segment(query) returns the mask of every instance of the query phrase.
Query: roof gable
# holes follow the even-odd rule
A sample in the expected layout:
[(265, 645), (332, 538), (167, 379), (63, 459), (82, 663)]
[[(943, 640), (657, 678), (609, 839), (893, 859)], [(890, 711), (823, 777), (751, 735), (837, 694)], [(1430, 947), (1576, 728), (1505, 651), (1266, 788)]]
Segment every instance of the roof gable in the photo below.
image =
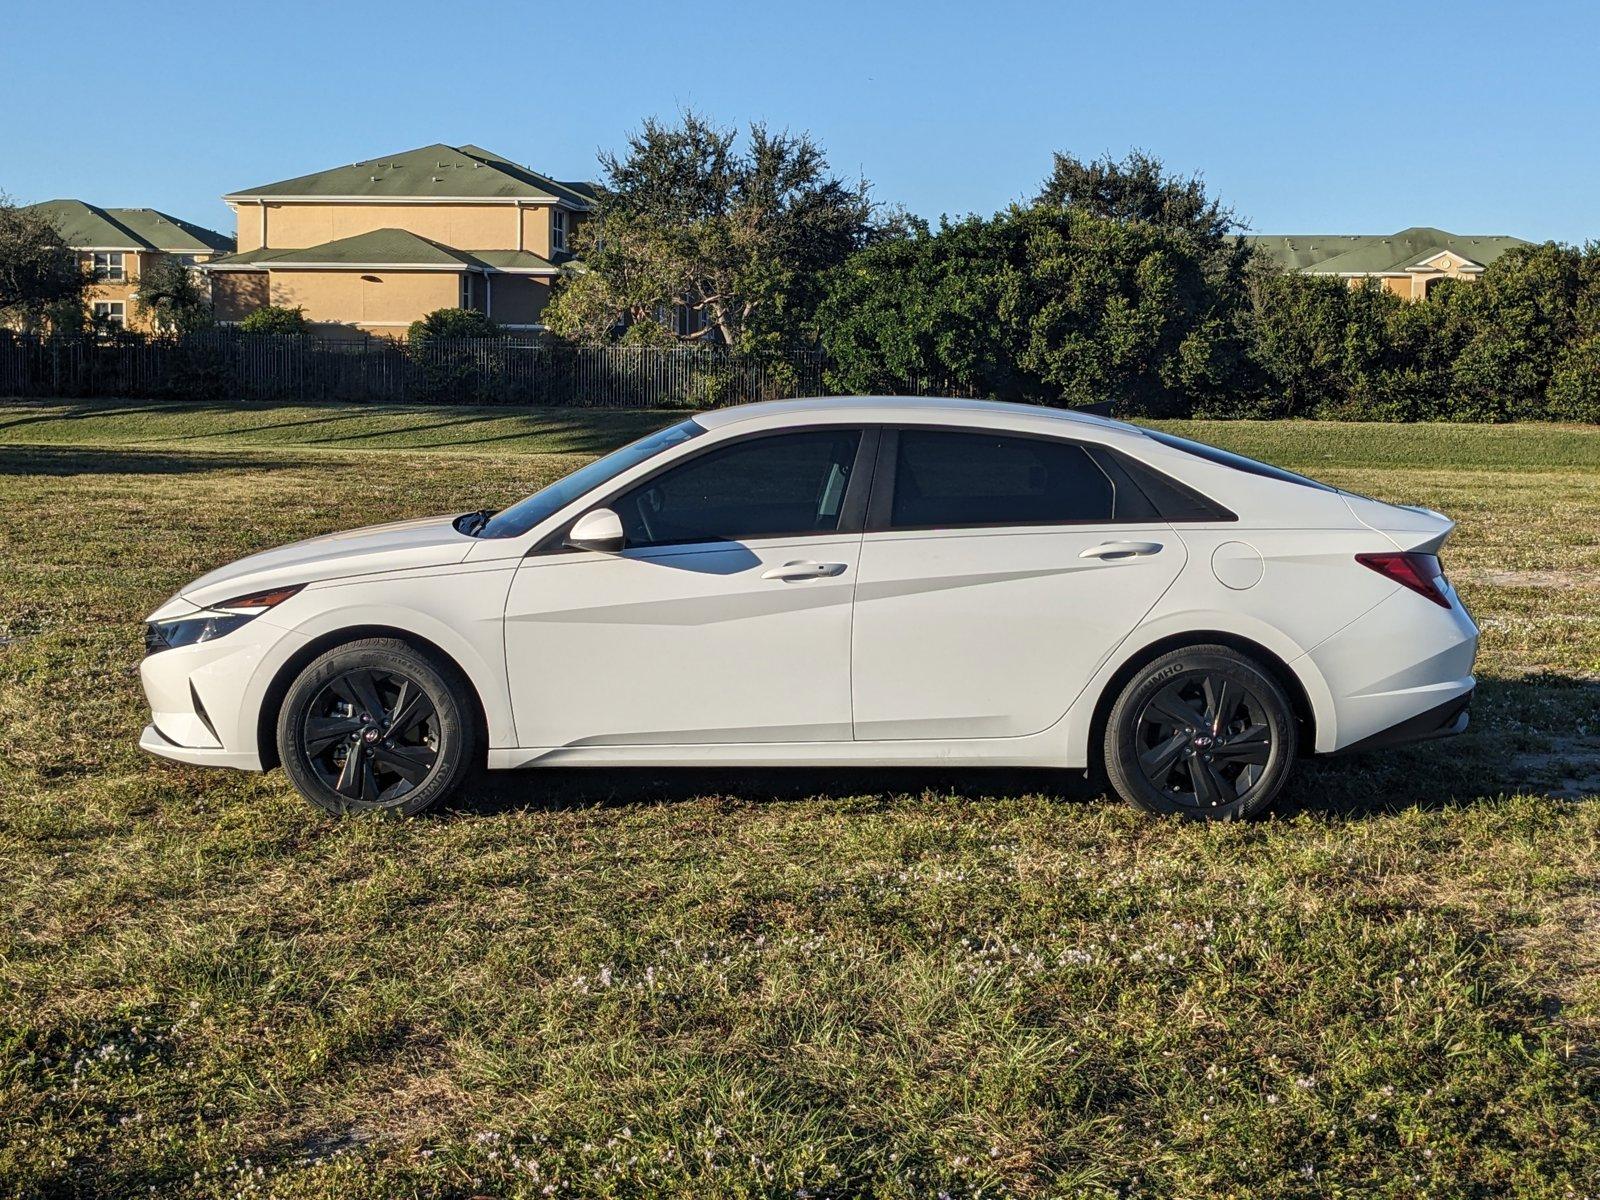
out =
[(247, 269), (341, 268), (356, 269), (399, 268), (418, 270), (467, 270), (518, 273), (555, 274), (560, 269), (548, 260), (524, 250), (462, 250), (448, 247), (411, 232), (396, 228), (384, 228), (306, 248), (286, 249), (258, 249), (226, 257), (204, 265), (209, 269), (222, 270)]
[(65, 242), (73, 248), (178, 253), (216, 253), (232, 251), (234, 243), (229, 237), (150, 208), (101, 208), (76, 199), (59, 199), (28, 206), (28, 210), (46, 215), (56, 226)]
[(454, 147), (438, 143), (231, 193), (227, 199), (284, 197), (289, 198), (452, 199), (562, 201), (583, 207), (588, 201), (573, 185), (559, 183), (476, 146)]
[(1502, 235), (1458, 235), (1430, 227), (1413, 227), (1391, 235), (1253, 235), (1249, 240), (1286, 269), (1326, 274), (1402, 274), (1447, 252), (1471, 265), (1486, 266), (1515, 246), (1530, 244), (1521, 239)]

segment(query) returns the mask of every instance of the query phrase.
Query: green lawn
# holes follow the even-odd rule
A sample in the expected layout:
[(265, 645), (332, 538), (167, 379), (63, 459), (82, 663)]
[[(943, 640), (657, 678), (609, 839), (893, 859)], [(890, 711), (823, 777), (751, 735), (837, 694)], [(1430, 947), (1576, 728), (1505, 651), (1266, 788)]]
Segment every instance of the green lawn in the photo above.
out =
[(1600, 430), (1553, 427), (1184, 424), (1171, 427), (1380, 496), (1444, 508), (1462, 522), (1445, 563), (1485, 630), (1473, 731), (1458, 740), (1303, 768), (1277, 820), (1219, 829), (1150, 821), (1065, 775), (985, 772), (555, 772), (496, 777), (445, 814), (410, 822), (320, 820), (274, 775), (215, 774), (151, 761), (137, 750), (139, 618), (189, 578), (249, 550), (341, 526), (505, 503), (674, 414), (18, 402), (0, 412), (0, 1196), (396, 1197), (683, 1196), (1596, 1196), (1600, 1178)]

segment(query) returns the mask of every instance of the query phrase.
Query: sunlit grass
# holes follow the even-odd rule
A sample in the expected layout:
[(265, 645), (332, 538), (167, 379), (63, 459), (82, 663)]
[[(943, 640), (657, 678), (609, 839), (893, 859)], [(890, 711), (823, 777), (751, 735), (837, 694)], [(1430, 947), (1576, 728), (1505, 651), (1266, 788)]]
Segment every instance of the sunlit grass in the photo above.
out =
[(0, 414), (0, 652), (0, 1196), (378, 1197), (747, 1195), (1580, 1196), (1600, 1193), (1600, 602), (1600, 465), (1590, 431), (1526, 429), (1536, 451), (1501, 428), (1409, 427), (1387, 461), (1365, 431), (1329, 441), (1344, 426), (1228, 424), (1186, 430), (1369, 493), (1443, 508), (1462, 522), (1445, 562), (1486, 630), (1473, 732), (1456, 741), (1306, 767), (1279, 820), (1217, 829), (1149, 821), (1069, 776), (997, 772), (552, 772), (495, 778), (445, 814), (412, 822), (322, 821), (274, 776), (215, 773), (157, 763), (139, 753), (138, 618), (189, 578), (254, 548), (357, 523), (505, 503), (653, 423), (590, 426), (570, 412), (559, 435), (519, 413), (516, 437), (471, 448), (489, 425), (454, 425), (452, 458), (403, 440), (458, 411), (317, 410), (368, 429), (382, 454), (320, 444), (251, 444), (275, 414), (193, 414), (205, 449), (181, 445), (182, 411), (147, 420), (100, 411), (29, 446), (11, 408)]

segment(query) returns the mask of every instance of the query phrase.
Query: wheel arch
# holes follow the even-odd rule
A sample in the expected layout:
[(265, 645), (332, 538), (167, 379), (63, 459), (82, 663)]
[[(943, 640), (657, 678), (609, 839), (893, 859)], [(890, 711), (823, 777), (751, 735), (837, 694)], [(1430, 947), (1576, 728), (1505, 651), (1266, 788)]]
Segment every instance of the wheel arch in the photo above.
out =
[(1141, 645), (1122, 661), (1100, 687), (1088, 724), (1085, 761), (1092, 769), (1103, 770), (1102, 747), (1110, 711), (1128, 683), (1138, 672), (1163, 655), (1181, 648), (1203, 645), (1222, 645), (1252, 658), (1271, 674), (1284, 690), (1300, 728), (1299, 748), (1302, 755), (1310, 754), (1316, 744), (1319, 713), (1305, 682), (1282, 655), (1261, 642), (1239, 633), (1215, 629), (1202, 629), (1171, 633)]
[(382, 624), (363, 624), (332, 629), (311, 638), (293, 652), (277, 670), (266, 687), (257, 715), (256, 744), (263, 771), (280, 765), (276, 728), (283, 701), (294, 681), (309, 664), (325, 652), (345, 644), (371, 638), (388, 638), (400, 641), (434, 658), (456, 672), (465, 684), (472, 704), (480, 749), (488, 745), (488, 721), (485, 703), (478, 684), (457, 659), (437, 643), (413, 631)]

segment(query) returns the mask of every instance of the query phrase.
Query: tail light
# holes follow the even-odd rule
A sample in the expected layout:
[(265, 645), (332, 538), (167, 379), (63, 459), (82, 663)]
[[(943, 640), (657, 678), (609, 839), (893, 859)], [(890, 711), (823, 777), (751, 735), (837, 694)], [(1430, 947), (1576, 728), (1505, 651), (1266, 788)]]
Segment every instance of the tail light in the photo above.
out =
[(1449, 608), (1452, 604), (1444, 589), (1444, 578), (1438, 557), (1434, 554), (1410, 552), (1358, 554), (1354, 557), (1360, 563), (1442, 607)]

